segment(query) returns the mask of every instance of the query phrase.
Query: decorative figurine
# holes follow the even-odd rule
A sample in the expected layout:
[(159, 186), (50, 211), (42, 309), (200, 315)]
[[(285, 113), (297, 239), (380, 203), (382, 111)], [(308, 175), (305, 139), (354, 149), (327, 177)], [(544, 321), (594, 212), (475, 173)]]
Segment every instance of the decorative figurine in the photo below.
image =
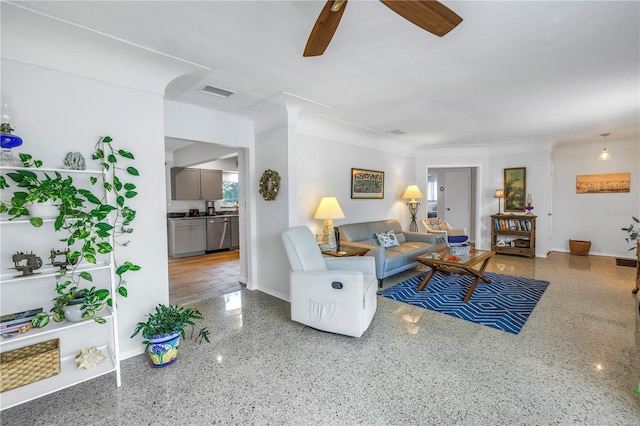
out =
[(534, 208), (532, 204), (533, 203), (531, 194), (527, 194), (526, 200), (525, 203), (526, 203), (525, 207), (526, 213), (525, 215), (529, 216), (533, 216), (533, 213), (530, 211), (534, 209)]
[(72, 170), (85, 170), (86, 166), (85, 160), (82, 154), (78, 152), (70, 152), (66, 154), (64, 161), (64, 168)]
[(92, 347), (88, 349), (82, 348), (80, 352), (75, 359), (78, 366), (78, 369), (83, 368), (88, 369), (94, 367), (99, 363), (106, 359), (106, 357), (96, 346), (92, 346)]
[[(71, 259), (67, 258), (70, 251), (69, 249), (63, 250), (59, 250), (51, 249), (51, 253), (50, 257), (51, 263), (54, 267), (58, 267), (62, 270), (66, 270), (69, 265), (75, 265), (77, 262), (77, 258)], [(59, 256), (64, 256), (64, 260), (55, 260)]]
[[(41, 258), (32, 253), (27, 254), (21, 252), (17, 252), (12, 258), (15, 266), (16, 267), (12, 268), (22, 272), (22, 275), (14, 276), (14, 278), (22, 277), (27, 276), (38, 274), (33, 272), (35, 269), (39, 269), (43, 264)], [(26, 264), (21, 264), (21, 262), (26, 260)]]

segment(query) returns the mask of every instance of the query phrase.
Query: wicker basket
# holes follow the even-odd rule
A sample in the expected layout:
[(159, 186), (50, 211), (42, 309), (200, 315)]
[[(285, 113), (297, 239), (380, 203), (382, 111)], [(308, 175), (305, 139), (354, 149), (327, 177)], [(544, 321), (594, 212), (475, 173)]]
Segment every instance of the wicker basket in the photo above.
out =
[(448, 251), (450, 255), (468, 255), (470, 252), (471, 245), (449, 245), (448, 247)]
[(59, 338), (47, 341), (5, 352), (0, 354), (0, 392), (7, 391), (22, 386), (56, 375), (60, 373), (60, 353)]
[(584, 256), (588, 255), (590, 249), (591, 243), (590, 241), (573, 240), (569, 240), (570, 253), (573, 255), (577, 255)]

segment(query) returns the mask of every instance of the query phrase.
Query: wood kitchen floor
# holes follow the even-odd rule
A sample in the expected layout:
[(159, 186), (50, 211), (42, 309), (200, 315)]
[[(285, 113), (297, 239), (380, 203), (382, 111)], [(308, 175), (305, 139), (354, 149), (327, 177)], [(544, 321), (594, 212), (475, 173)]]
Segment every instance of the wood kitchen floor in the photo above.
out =
[(177, 259), (168, 258), (169, 282), (169, 299), (171, 304), (177, 304), (181, 305), (237, 291), (245, 287), (239, 281), (240, 272), (239, 259), (239, 250), (233, 250)]

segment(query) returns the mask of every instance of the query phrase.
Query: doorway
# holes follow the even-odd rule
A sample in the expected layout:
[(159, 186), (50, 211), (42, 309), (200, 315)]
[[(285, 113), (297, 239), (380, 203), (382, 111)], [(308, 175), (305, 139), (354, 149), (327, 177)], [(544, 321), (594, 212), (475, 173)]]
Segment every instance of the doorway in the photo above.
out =
[(447, 167), (445, 168), (428, 168), (427, 172), (428, 180), (428, 215), (440, 217), (454, 227), (467, 228), (471, 243), (476, 241), (477, 217), (476, 210), (477, 167)]
[[(196, 210), (201, 217), (208, 212), (206, 200), (172, 200), (171, 185), (171, 167), (192, 167), (204, 170), (222, 170), (222, 199), (213, 200), (216, 214), (229, 214), (236, 217), (236, 231), (231, 233), (235, 236), (230, 250), (211, 252), (196, 256), (177, 258), (168, 257), (169, 283), (169, 298), (171, 304), (184, 304), (237, 291), (242, 287), (242, 271), (247, 271), (243, 264), (247, 260), (241, 253), (245, 246), (245, 239), (242, 235), (246, 221), (244, 216), (246, 203), (242, 201), (246, 192), (244, 188), (246, 170), (239, 160), (246, 157), (246, 149), (203, 142), (185, 141), (165, 137), (166, 214), (177, 215)], [(209, 218), (200, 218), (205, 223)]]

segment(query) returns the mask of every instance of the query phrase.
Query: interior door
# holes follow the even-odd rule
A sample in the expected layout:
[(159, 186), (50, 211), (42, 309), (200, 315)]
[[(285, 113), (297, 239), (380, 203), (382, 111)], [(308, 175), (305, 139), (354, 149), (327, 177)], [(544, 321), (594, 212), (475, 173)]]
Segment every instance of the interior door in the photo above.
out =
[(470, 231), (471, 217), (471, 172), (468, 167), (463, 169), (458, 169), (446, 170), (445, 177), (445, 209), (444, 220), (448, 222), (453, 228), (465, 228)]

